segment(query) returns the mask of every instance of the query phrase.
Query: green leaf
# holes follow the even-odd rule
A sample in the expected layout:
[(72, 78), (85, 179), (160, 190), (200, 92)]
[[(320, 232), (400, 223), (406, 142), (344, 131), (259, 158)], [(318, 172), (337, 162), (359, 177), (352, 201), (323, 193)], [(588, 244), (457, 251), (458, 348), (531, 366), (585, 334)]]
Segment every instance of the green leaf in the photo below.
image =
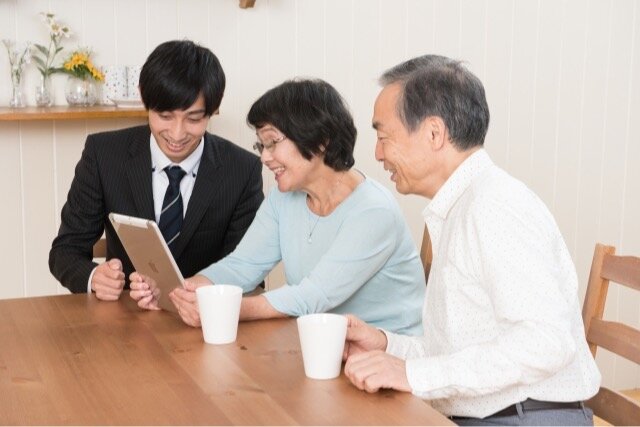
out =
[(34, 45), (43, 55), (48, 56), (48, 50), (43, 46), (39, 44), (34, 44)]
[(58, 47), (55, 52), (56, 54), (62, 50), (63, 50), (63, 47)]
[(46, 65), (42, 59), (38, 57), (34, 56), (32, 58), (37, 65), (38, 65), (38, 69), (42, 72), (42, 70), (46, 68)]

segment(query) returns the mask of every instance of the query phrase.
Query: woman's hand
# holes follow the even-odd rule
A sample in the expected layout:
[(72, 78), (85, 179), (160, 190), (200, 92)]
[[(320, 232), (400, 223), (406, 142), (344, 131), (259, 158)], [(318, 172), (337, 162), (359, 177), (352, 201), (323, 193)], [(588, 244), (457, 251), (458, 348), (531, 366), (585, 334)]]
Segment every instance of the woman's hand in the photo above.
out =
[(158, 301), (160, 295), (160, 291), (157, 287), (155, 281), (149, 277), (133, 271), (130, 276), (130, 285), (131, 291), (129, 295), (133, 300), (137, 301), (137, 305), (141, 308), (148, 310), (159, 310)]
[(171, 300), (178, 310), (178, 313), (184, 322), (188, 325), (194, 327), (200, 327), (201, 323), (195, 290), (199, 287), (214, 284), (204, 276), (197, 275), (185, 280), (184, 284), (184, 288), (175, 288), (169, 295)]

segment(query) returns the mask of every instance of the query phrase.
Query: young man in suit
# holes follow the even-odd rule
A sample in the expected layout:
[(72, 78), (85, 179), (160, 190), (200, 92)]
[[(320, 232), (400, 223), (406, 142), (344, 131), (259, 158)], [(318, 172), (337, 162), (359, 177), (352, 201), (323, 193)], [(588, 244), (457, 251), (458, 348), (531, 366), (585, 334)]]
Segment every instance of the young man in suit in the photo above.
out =
[[(181, 40), (162, 43), (150, 54), (141, 71), (139, 84), (142, 100), (149, 114), (149, 125), (89, 135), (61, 214), (61, 227), (49, 253), (49, 266), (53, 275), (73, 293), (92, 292), (101, 300), (117, 300), (128, 283), (128, 277), (134, 269), (123, 247), (108, 220), (108, 213), (113, 212), (150, 219), (157, 222), (183, 275), (189, 277), (231, 252), (245, 233), (263, 199), (261, 165), (258, 157), (222, 138), (205, 131), (209, 120), (219, 108), (225, 88), (225, 76), (217, 57), (209, 50), (190, 41)], [(92, 261), (92, 247), (104, 231), (107, 239), (107, 261), (100, 265)]]

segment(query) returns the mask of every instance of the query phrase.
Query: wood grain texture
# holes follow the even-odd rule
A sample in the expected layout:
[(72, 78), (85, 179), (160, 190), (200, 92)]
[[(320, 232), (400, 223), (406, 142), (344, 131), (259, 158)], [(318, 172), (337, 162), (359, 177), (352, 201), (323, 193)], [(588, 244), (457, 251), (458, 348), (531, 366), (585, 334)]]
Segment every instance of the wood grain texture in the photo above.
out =
[(619, 426), (628, 425), (640, 425), (640, 406), (637, 401), (612, 390), (602, 387), (597, 395), (588, 401), (587, 404), (599, 418), (605, 420), (613, 425)]
[[(616, 250), (614, 246), (608, 246), (598, 243), (595, 247), (586, 296), (583, 309), (583, 315), (586, 337), (592, 353), (595, 357), (598, 347), (602, 347), (636, 364), (640, 364), (640, 330), (621, 322), (607, 321), (603, 319), (610, 281), (628, 286), (632, 289), (638, 289), (638, 277), (640, 273), (640, 259), (632, 256), (615, 256)], [(598, 423), (604, 420), (615, 425), (640, 425), (640, 404), (621, 393), (609, 389), (603, 386), (595, 396), (587, 402), (598, 418)]]
[(77, 107), (58, 106), (43, 108), (36, 107), (16, 108), (0, 107), (0, 121), (26, 121), (49, 120), (69, 120), (86, 119), (109, 118), (147, 118), (148, 114), (146, 110), (141, 108), (131, 109), (125, 109), (109, 106)]
[(241, 323), (237, 341), (233, 344), (217, 346), (204, 344), (200, 329), (189, 328), (168, 312), (141, 312), (126, 294), (116, 303), (98, 302), (93, 295), (78, 294), (61, 296), (0, 300), (0, 396), (0, 418), (3, 424), (162, 425), (247, 425), (407, 425), (450, 424), (449, 420), (438, 413), (423, 401), (407, 393), (388, 391), (372, 394), (359, 391), (342, 375), (334, 380), (321, 381), (308, 379), (304, 375), (295, 320), (290, 319)]
[[(239, 1), (203, 0), (180, 2), (173, 0), (121, 0), (81, 2), (77, 0), (51, 2), (58, 17), (75, 31), (73, 46), (92, 46), (97, 65), (140, 65), (160, 42), (191, 37), (216, 53), (228, 78), (220, 115), (212, 118), (208, 129), (250, 151), (256, 132), (246, 125), (246, 114), (254, 100), (270, 88), (296, 76), (321, 77), (339, 89), (353, 113), (358, 135), (355, 151), (356, 167), (370, 177), (379, 181), (396, 195), (417, 247), (420, 243), (425, 225), (421, 213), (428, 201), (416, 196), (398, 195), (384, 168), (374, 159), (375, 133), (371, 126), (372, 107), (379, 90), (377, 79), (384, 70), (402, 60), (428, 53), (443, 54), (463, 61), (483, 81), (492, 118), (484, 145), (495, 163), (528, 185), (545, 202), (556, 220), (577, 267), (580, 286), (578, 296), (584, 298), (594, 242), (605, 241), (616, 246), (621, 253), (640, 253), (640, 135), (640, 26), (640, 3), (636, 0), (458, 0), (258, 0), (252, 9), (239, 9)], [(42, 224), (26, 212), (21, 198), (47, 197), (50, 186), (20, 188), (19, 176), (31, 173), (20, 141), (38, 121), (0, 121), (0, 142), (6, 151), (0, 163), (9, 179), (5, 185), (8, 208), (0, 212), (0, 223), (15, 225), (0, 243), (1, 266), (7, 279), (0, 291), (0, 298), (35, 295), (41, 289), (29, 267), (42, 264), (41, 252), (30, 250), (35, 244), (25, 236), (37, 236)], [(87, 134), (141, 122), (144, 118), (105, 119), (54, 121), (52, 133), (40, 145), (54, 144), (53, 158), (57, 198), (53, 208), (57, 219), (76, 165), (80, 150)], [(42, 41), (43, 28), (36, 16), (47, 2), (23, 0), (0, 1), (0, 26), (10, 39)], [(604, 351), (598, 354), (597, 361), (607, 387), (619, 389), (640, 388), (640, 369)], [(612, 286), (606, 311), (609, 317), (627, 321), (640, 319), (640, 304), (628, 297), (628, 288)], [(28, 66), (22, 86), (29, 105), (34, 105), (38, 71)], [(0, 85), (0, 106), (9, 104), (8, 56), (0, 52), (0, 70), (5, 70)], [(64, 75), (53, 75), (55, 103), (64, 103)], [(265, 167), (264, 182), (267, 193), (274, 185), (273, 174)], [(283, 274), (271, 274), (269, 284), (285, 283)]]

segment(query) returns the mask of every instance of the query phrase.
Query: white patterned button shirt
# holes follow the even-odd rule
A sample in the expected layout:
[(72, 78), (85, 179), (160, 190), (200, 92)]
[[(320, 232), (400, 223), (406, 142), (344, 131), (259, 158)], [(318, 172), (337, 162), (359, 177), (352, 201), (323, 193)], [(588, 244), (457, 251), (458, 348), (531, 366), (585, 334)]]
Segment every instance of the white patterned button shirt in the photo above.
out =
[(386, 332), (389, 340), (387, 352), (407, 360), (406, 373), (414, 394), (428, 400), (442, 414), (483, 418), (526, 398), (547, 401), (576, 401), (588, 399), (598, 391), (601, 377), (586, 343), (579, 304), (577, 274), (566, 245), (552, 216), (540, 199), (522, 183), (495, 166), (484, 149), (480, 149), (465, 160), (446, 182), (423, 212), (431, 236), (434, 255), (423, 310), (424, 337), (407, 337)]

